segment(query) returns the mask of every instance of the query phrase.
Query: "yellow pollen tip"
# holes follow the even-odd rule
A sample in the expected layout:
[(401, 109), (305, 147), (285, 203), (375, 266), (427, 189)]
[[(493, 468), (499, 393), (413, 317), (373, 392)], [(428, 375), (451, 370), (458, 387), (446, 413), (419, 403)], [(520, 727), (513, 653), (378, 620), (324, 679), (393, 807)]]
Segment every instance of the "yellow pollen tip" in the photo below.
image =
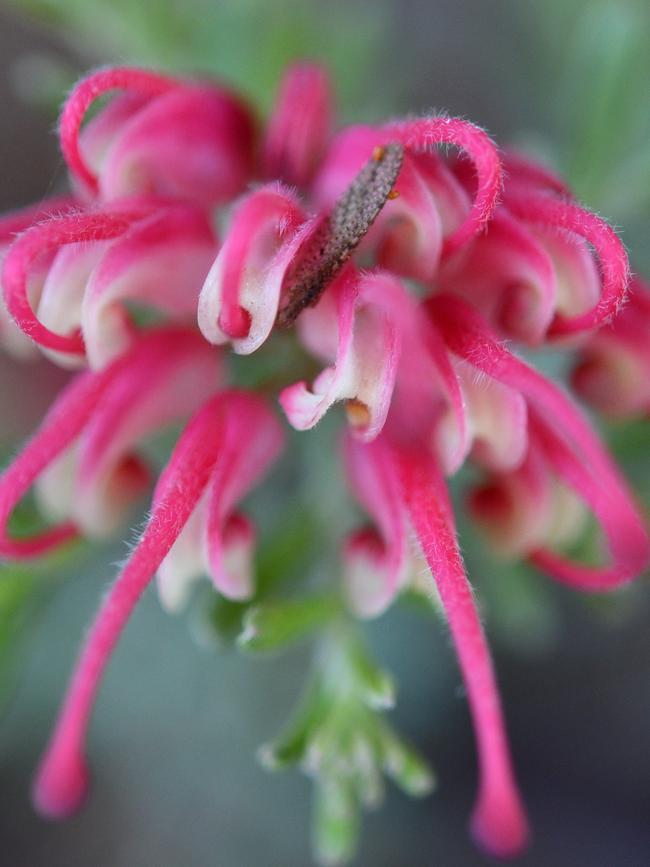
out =
[(361, 401), (355, 398), (351, 399), (346, 402), (346, 413), (348, 421), (354, 428), (359, 428), (368, 426), (370, 422), (370, 412), (367, 405)]
[(372, 155), (372, 159), (377, 162), (381, 161), (384, 156), (385, 152), (385, 148), (382, 146), (376, 146), (373, 150)]
[(399, 197), (400, 196), (400, 192), (398, 190), (394, 189), (388, 193), (387, 199), (389, 200), (393, 200)]

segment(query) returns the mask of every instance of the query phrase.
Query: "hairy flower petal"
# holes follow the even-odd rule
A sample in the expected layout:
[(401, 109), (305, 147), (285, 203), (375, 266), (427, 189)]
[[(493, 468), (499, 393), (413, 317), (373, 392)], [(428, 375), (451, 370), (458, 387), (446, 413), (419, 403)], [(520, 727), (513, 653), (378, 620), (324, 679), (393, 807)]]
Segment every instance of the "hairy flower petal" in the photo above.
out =
[[(348, 418), (356, 434), (365, 441), (373, 439), (383, 427), (389, 408), (395, 381), (401, 346), (401, 323), (408, 307), (408, 300), (400, 283), (387, 272), (375, 272), (359, 278), (351, 268), (338, 278), (329, 293), (336, 306), (338, 343), (333, 366), (325, 368), (310, 387), (303, 380), (282, 390), (279, 400), (291, 424), (300, 431), (314, 427), (332, 405), (339, 400), (347, 400)], [(321, 317), (318, 307), (303, 314), (304, 328), (309, 329), (311, 319), (315, 328), (320, 328)]]

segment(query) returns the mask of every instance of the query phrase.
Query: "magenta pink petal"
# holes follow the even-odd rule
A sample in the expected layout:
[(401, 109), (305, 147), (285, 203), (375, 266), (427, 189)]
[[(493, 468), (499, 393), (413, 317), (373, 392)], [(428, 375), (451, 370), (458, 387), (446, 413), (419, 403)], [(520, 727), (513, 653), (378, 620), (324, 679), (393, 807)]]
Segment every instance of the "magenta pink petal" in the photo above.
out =
[(134, 325), (125, 305), (135, 301), (176, 320), (191, 322), (194, 318), (201, 288), (217, 251), (217, 241), (209, 219), (203, 210), (188, 205), (172, 204), (158, 209), (137, 222), (112, 243), (93, 272), (84, 295), (81, 317), (82, 331), (90, 367), (101, 368), (126, 349), (133, 339)]
[(102, 676), (115, 646), (137, 602), (192, 513), (206, 486), (218, 458), (231, 394), (225, 393), (212, 399), (195, 414), (179, 440), (159, 483), (156, 500), (146, 527), (137, 545), (102, 605), (91, 628), (78, 661), (52, 737), (39, 768), (34, 785), (34, 803), (40, 814), (53, 819), (66, 818), (82, 805), (86, 795), (88, 776), (84, 754), (84, 743), (92, 709)]
[(614, 586), (639, 574), (650, 558), (650, 540), (643, 520), (634, 503), (634, 499), (622, 475), (589, 424), (575, 405), (560, 389), (510, 353), (497, 341), (484, 321), (461, 299), (439, 296), (429, 307), (451, 350), (488, 375), (520, 391), (545, 420), (545, 441), (557, 443), (547, 451), (563, 477), (571, 477), (571, 486), (591, 505), (604, 526), (614, 560), (611, 569), (593, 573), (578, 566), (564, 568), (554, 555), (541, 555), (550, 572), (575, 584), (584, 581), (584, 585)]
[(565, 181), (540, 162), (535, 161), (520, 153), (507, 149), (502, 154), (502, 160), (505, 177), (505, 186), (506, 194), (513, 188), (519, 189), (521, 184), (534, 193), (549, 192), (566, 197), (571, 197), (572, 193)]
[[(402, 335), (411, 311), (409, 299), (401, 283), (388, 272), (370, 272), (360, 277), (351, 265), (347, 267), (327, 290), (336, 303), (337, 339), (336, 356), (332, 365), (324, 368), (310, 387), (304, 380), (289, 386), (280, 391), (279, 401), (293, 427), (299, 430), (308, 430), (315, 426), (336, 401), (346, 401), (349, 420), (356, 434), (365, 441), (369, 441), (379, 434), (387, 417), (395, 383), (401, 351)], [(319, 311), (317, 306), (313, 311), (304, 311), (303, 316), (308, 328), (310, 317), (318, 323)]]
[(613, 589), (637, 577), (650, 562), (650, 540), (643, 523), (632, 502), (607, 486), (607, 481), (569, 449), (566, 443), (541, 416), (535, 415), (531, 421), (535, 437), (558, 476), (584, 500), (597, 517), (604, 531), (611, 557), (611, 565), (603, 567), (589, 567), (544, 548), (533, 551), (531, 557), (534, 563), (560, 581), (580, 590), (600, 592)]
[(602, 287), (599, 301), (592, 309), (572, 317), (557, 316), (548, 333), (555, 336), (568, 335), (595, 328), (610, 320), (617, 312), (623, 303), (630, 276), (628, 259), (624, 246), (614, 231), (603, 219), (572, 202), (563, 200), (547, 195), (530, 195), (514, 194), (507, 197), (507, 206), (513, 214), (531, 223), (567, 230), (586, 240), (594, 249), (599, 261), (602, 278)]
[(328, 141), (332, 120), (332, 97), (329, 79), (326, 71), (316, 64), (302, 62), (294, 64), (287, 69), (282, 80), (276, 102), (268, 122), (263, 147), (263, 163), (265, 176), (271, 179), (280, 179), (291, 185), (304, 186), (310, 181)]
[(252, 576), (244, 574), (239, 569), (237, 575), (229, 571), (225, 551), (228, 546), (228, 537), (240, 528), (240, 536), (250, 535), (250, 529), (239, 520), (232, 522), (234, 507), (267, 471), (279, 454), (284, 441), (283, 431), (274, 414), (262, 400), (250, 394), (233, 395), (228, 405), (228, 415), (221, 443), (219, 457), (209, 485), (207, 509), (206, 537), (209, 572), (216, 589), (226, 597), (232, 599), (248, 598), (253, 593)]
[(390, 605), (406, 577), (408, 564), (408, 540), (405, 514), (400, 498), (399, 478), (391, 457), (390, 448), (381, 435), (371, 443), (362, 443), (348, 432), (343, 439), (343, 451), (348, 482), (356, 498), (372, 519), (377, 532), (359, 531), (349, 540), (344, 553), (346, 570), (345, 589), (351, 604), (356, 613), (364, 617), (377, 617)]
[(198, 323), (203, 334), (211, 343), (220, 344), (232, 341), (236, 351), (246, 355), (258, 348), (272, 330), (278, 311), (283, 279), (303, 238), (301, 224), (307, 229), (311, 224), (304, 224), (304, 214), (294, 194), (286, 188), (273, 184), (257, 190), (244, 198), (235, 211), (229, 231), (201, 290), (198, 307)]
[(150, 100), (118, 130), (107, 152), (99, 173), (99, 191), (105, 202), (129, 195), (155, 195), (188, 201), (205, 207), (226, 203), (241, 192), (252, 177), (253, 168), (254, 124), (248, 107), (230, 92), (211, 84), (178, 82), (176, 86)]
[(501, 164), (496, 146), (484, 130), (462, 119), (440, 116), (431, 118), (422, 118), (388, 125), (383, 128), (388, 140), (394, 137), (407, 147), (417, 152), (443, 144), (453, 145), (461, 149), (470, 159), (475, 169), (477, 181), (475, 198), (468, 216), (464, 223), (445, 240), (444, 255), (450, 255), (485, 227), (495, 208), (501, 192), (502, 178)]
[(38, 431), (0, 478), (0, 525), (2, 532), (0, 539), (0, 556), (12, 559), (22, 559), (36, 557), (58, 546), (77, 535), (77, 530), (73, 524), (67, 523), (26, 539), (13, 539), (8, 536), (7, 523), (14, 508), (47, 466), (72, 443), (86, 425), (102, 397), (115, 371), (111, 370), (100, 374), (84, 373), (75, 378), (64, 390), (52, 406)]
[(128, 229), (135, 218), (142, 216), (145, 206), (134, 210), (126, 209), (110, 213), (82, 213), (62, 216), (34, 226), (18, 237), (7, 253), (4, 263), (2, 276), (4, 289), (4, 297), (7, 308), (22, 331), (43, 347), (74, 355), (84, 355), (84, 343), (80, 331), (67, 335), (58, 334), (45, 327), (36, 317), (27, 294), (27, 286), (30, 270), (42, 256), (64, 245), (87, 241), (100, 241), (114, 238), (122, 234)]
[(100, 96), (113, 90), (125, 90), (152, 97), (168, 91), (178, 86), (178, 82), (173, 78), (143, 69), (124, 67), (117, 67), (100, 70), (82, 79), (73, 89), (65, 103), (59, 123), (60, 147), (71, 172), (86, 189), (96, 194), (98, 190), (98, 178), (88, 166), (80, 151), (79, 142), (79, 133), (83, 119), (90, 105)]

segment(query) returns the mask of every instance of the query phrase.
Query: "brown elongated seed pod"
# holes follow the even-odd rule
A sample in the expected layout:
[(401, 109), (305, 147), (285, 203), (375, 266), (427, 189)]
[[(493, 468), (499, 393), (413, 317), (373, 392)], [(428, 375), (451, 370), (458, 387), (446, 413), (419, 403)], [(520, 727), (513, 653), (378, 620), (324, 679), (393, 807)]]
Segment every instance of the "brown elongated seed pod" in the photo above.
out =
[(388, 200), (395, 197), (393, 188), (403, 163), (404, 149), (400, 143), (390, 143), (374, 149), (371, 157), (299, 254), (299, 262), (293, 271), (289, 271), (287, 277), (288, 288), (286, 302), (278, 313), (277, 324), (281, 327), (290, 327), (305, 307), (315, 305), (325, 289), (352, 255), (353, 251), (366, 234)]

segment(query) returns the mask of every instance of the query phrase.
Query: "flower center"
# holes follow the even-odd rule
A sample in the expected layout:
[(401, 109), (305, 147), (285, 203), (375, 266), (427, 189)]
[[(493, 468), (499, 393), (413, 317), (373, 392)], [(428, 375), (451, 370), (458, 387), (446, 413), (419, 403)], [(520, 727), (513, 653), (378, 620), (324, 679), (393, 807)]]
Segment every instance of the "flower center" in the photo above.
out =
[(404, 148), (400, 143), (392, 143), (375, 148), (371, 157), (333, 208), (307, 242), (293, 271), (289, 271), (287, 300), (278, 313), (277, 324), (281, 327), (290, 327), (304, 308), (316, 304), (327, 286), (350, 258), (354, 250), (367, 233), (388, 200), (395, 198), (393, 188), (403, 164)]

